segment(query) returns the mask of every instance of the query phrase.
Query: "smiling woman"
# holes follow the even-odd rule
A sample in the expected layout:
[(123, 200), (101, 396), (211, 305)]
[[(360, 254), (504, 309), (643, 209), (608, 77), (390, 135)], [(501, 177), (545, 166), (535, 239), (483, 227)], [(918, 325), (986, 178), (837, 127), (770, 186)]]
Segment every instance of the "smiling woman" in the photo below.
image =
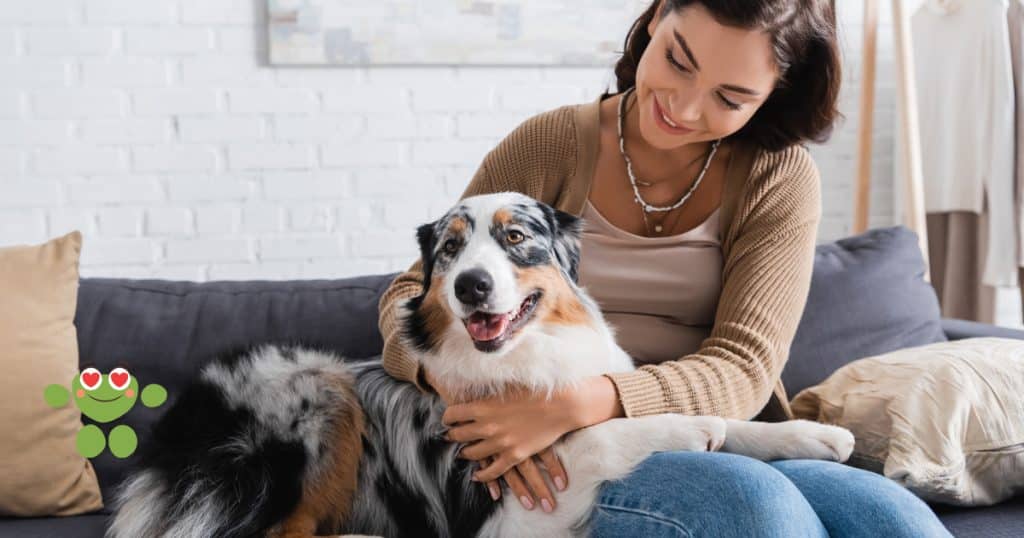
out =
[[(593, 102), (560, 107), (527, 119), (487, 154), (462, 197), (515, 190), (586, 221), (576, 279), (593, 296), (616, 331), (616, 340), (641, 366), (636, 370), (586, 378), (579, 386), (550, 395), (512, 390), (501, 398), (451, 402), (445, 414), (451, 440), (467, 443), (461, 457), (480, 462), (479, 480), (487, 482), (495, 499), (503, 493), (494, 480), (501, 478), (527, 509), (558, 510), (553, 490), (562, 490), (571, 481), (549, 447), (567, 433), (615, 418), (670, 413), (779, 420), (793, 418), (780, 377), (807, 298), (821, 213), (820, 174), (805, 145), (828, 140), (836, 120), (841, 74), (833, 5), (827, 0), (657, 0), (629, 28), (622, 57), (615, 66), (617, 92), (606, 91)], [(925, 504), (895, 484), (874, 474), (823, 461), (776, 465), (720, 454), (667, 452), (652, 458), (625, 479), (604, 485), (592, 523), (596, 536), (698, 536), (702, 530), (715, 536), (949, 536)], [(446, 379), (430, 379), (397, 329), (396, 314), (406, 300), (422, 295), (431, 270), (417, 261), (391, 284), (380, 300), (380, 327), (384, 340), (383, 363), (391, 376), (443, 392)], [(467, 328), (471, 338), (488, 343), (508, 330), (509, 319), (532, 289), (522, 285), (503, 306), (469, 316)], [(486, 282), (466, 281), (465, 293)]]

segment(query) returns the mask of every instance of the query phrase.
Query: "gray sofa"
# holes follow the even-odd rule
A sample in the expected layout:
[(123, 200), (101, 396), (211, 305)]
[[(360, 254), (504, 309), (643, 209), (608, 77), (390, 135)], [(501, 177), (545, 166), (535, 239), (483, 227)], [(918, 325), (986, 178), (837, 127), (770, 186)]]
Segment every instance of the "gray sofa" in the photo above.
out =
[[(334, 350), (356, 361), (379, 354), (383, 344), (377, 328), (377, 300), (395, 274), (332, 280), (210, 282), (82, 278), (76, 315), (81, 363), (92, 363), (104, 372), (123, 362), (141, 383), (160, 383), (168, 389), (170, 401), (155, 409), (137, 406), (121, 421), (133, 427), (144, 444), (150, 424), (171, 404), (186, 382), (212, 355), (232, 347), (263, 341), (295, 341)], [(822, 380), (838, 367), (857, 358), (929, 342), (980, 336), (999, 336), (1024, 339), (1024, 332), (961, 320), (941, 319), (934, 291), (923, 279), (923, 263), (914, 233), (900, 226), (880, 229), (818, 246), (809, 298), (782, 377), (791, 395)], [(1024, 537), (1024, 497), (991, 507), (968, 509), (934, 506), (943, 521), (957, 537)], [(104, 510), (92, 514), (58, 518), (0, 519), (0, 537), (102, 537), (110, 511)], [(104, 498), (109, 499), (113, 488), (128, 474), (134, 458), (118, 460), (106, 452), (93, 459)]]

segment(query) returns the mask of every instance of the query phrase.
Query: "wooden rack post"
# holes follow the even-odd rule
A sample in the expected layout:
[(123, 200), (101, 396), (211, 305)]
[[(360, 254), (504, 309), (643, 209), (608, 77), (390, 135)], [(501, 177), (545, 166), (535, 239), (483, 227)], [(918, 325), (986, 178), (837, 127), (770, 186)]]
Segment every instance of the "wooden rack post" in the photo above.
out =
[[(925, 216), (916, 84), (914, 73), (913, 46), (909, 14), (905, 13), (903, 0), (890, 0), (892, 4), (896, 67), (899, 84), (900, 121), (904, 155), (902, 161), (902, 176), (906, 182), (904, 186), (904, 223), (918, 235), (920, 248), (925, 262), (925, 281), (930, 280), (926, 217)], [(864, 0), (864, 28), (862, 58), (863, 65), (861, 95), (857, 185), (854, 212), (854, 235), (867, 230), (870, 201), (871, 163), (878, 22), (877, 0)]]

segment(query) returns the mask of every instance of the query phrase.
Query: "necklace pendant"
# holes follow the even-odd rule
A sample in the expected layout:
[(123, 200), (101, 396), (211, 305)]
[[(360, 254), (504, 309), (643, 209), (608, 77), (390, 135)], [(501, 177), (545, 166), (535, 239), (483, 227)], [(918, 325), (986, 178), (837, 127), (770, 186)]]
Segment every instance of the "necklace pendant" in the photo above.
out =
[(659, 223), (658, 225), (655, 225), (655, 231), (659, 233), (662, 231), (662, 227)]

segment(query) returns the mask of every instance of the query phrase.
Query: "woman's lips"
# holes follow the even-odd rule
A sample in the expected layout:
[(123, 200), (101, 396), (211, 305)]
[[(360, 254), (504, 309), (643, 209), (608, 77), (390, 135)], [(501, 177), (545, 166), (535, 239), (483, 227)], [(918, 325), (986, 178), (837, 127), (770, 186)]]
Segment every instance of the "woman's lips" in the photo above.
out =
[(652, 95), (651, 99), (652, 101), (652, 114), (657, 125), (670, 134), (678, 135), (693, 132), (693, 130), (682, 127), (674, 127), (666, 122), (663, 116), (664, 113), (657, 100), (657, 98)]

